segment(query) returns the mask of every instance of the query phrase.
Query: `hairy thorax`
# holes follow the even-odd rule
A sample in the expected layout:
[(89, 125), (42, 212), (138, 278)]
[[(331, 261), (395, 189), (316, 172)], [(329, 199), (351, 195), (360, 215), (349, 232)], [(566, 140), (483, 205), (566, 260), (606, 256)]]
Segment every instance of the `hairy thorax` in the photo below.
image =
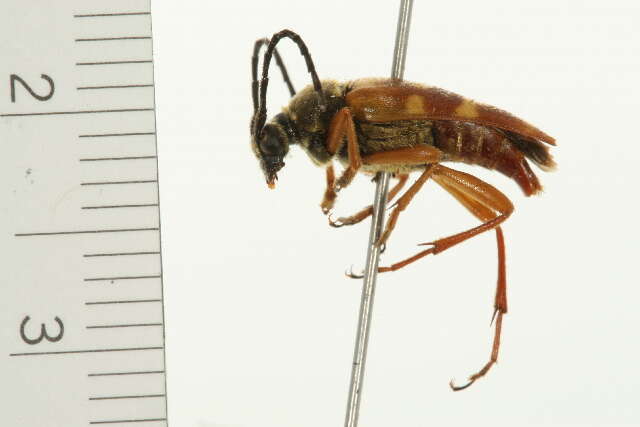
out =
[(283, 113), (289, 118), (290, 123), (295, 124), (296, 141), (307, 153), (314, 162), (319, 165), (327, 164), (333, 157), (326, 149), (326, 138), (332, 118), (338, 111), (346, 106), (345, 95), (348, 85), (332, 80), (323, 80), (322, 89), (326, 104), (326, 108), (321, 108), (321, 98), (311, 85), (307, 86), (293, 97), (288, 106), (283, 109)]

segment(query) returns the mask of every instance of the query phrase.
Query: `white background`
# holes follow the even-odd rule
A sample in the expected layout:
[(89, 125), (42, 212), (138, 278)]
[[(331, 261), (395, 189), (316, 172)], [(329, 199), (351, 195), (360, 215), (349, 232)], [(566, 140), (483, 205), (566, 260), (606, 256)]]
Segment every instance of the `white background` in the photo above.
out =
[[(562, 426), (640, 425), (640, 360), (637, 205), (638, 120), (640, 92), (639, 3), (634, 1), (576, 1), (562, 0), (512, 1), (415, 2), (405, 79), (439, 86), (513, 112), (558, 139), (553, 152), (560, 168), (552, 174), (537, 170), (546, 192), (526, 199), (517, 186), (499, 173), (464, 167), (501, 189), (513, 200), (517, 210), (504, 226), (507, 243), (509, 314), (505, 316), (499, 365), (467, 391), (453, 394), (446, 384), (452, 377), (461, 382), (488, 360), (493, 329), (489, 328), (496, 275), (495, 237), (489, 232), (450, 251), (379, 278), (360, 426)], [(169, 419), (173, 426), (338, 426), (343, 424), (360, 293), (359, 283), (343, 277), (345, 268), (363, 266), (369, 225), (332, 230), (318, 207), (324, 187), (324, 171), (313, 166), (305, 154), (293, 146), (275, 191), (269, 191), (249, 146), (250, 92), (250, 58), (253, 41), (287, 27), (298, 32), (308, 44), (321, 78), (349, 79), (389, 75), (397, 15), (397, 1), (213, 1), (186, 2), (153, 2), (153, 15), (165, 285)], [(382, 266), (414, 253), (417, 245), (477, 224), (465, 210), (434, 184), (428, 184), (402, 217), (382, 259)], [(340, 197), (336, 212), (350, 214), (372, 200), (374, 186), (363, 176)], [(311, 82), (296, 48), (286, 40), (279, 46), (297, 89)], [(268, 96), (270, 117), (287, 103), (287, 93), (274, 66)]]

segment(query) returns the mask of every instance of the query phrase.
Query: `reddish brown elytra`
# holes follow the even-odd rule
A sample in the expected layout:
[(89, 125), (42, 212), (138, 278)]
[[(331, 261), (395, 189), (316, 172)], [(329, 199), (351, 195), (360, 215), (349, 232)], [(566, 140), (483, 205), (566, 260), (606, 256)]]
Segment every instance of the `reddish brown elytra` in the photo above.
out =
[[(395, 271), (429, 254), (437, 254), (485, 231), (494, 230), (496, 234), (498, 258), (498, 276), (494, 307), (495, 333), (490, 360), (462, 386), (450, 384), (453, 390), (464, 389), (486, 374), (497, 360), (503, 316), (507, 311), (505, 253), (504, 237), (500, 226), (515, 209), (509, 199), (494, 187), (471, 175), (443, 166), (443, 162), (461, 162), (499, 171), (514, 180), (528, 197), (543, 189), (527, 160), (531, 161), (544, 170), (552, 170), (555, 164), (546, 144), (555, 145), (553, 138), (531, 125), (507, 112), (488, 105), (478, 103), (442, 89), (389, 79), (363, 79), (345, 83), (328, 80), (320, 81), (307, 48), (299, 36), (287, 29), (275, 34), (271, 40), (261, 39), (255, 43), (252, 61), (252, 89), (254, 112), (251, 123), (252, 148), (259, 161), (269, 187), (274, 189), (278, 171), (284, 166), (283, 160), (292, 144), (298, 144), (316, 164), (326, 167), (327, 186), (321, 205), (323, 213), (328, 214), (332, 209), (338, 192), (349, 185), (357, 172), (372, 174), (383, 171), (391, 173), (399, 180), (389, 193), (388, 200), (393, 199), (403, 188), (411, 171), (420, 172), (420, 176), (396, 202), (377, 245), (383, 245), (387, 241), (400, 215), (427, 180), (431, 179), (447, 191), (483, 223), (473, 228), (423, 245), (429, 247), (411, 257), (386, 267), (380, 267), (379, 272)], [(296, 94), (280, 56), (275, 48), (281, 38), (288, 38), (297, 43), (314, 83)], [(273, 55), (292, 96), (290, 104), (266, 123), (266, 96), (269, 66)], [(330, 225), (336, 227), (356, 224), (373, 213), (370, 206), (353, 215), (334, 220), (329, 216)], [(258, 82), (258, 53), (265, 44), (262, 78)], [(333, 160), (341, 162), (346, 168), (339, 178), (335, 178)]]

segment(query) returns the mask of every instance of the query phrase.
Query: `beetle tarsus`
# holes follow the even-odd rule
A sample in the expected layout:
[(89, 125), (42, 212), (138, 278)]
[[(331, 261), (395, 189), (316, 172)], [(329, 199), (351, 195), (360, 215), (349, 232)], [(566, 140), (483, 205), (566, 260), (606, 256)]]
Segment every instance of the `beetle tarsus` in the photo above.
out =
[(347, 224), (344, 222), (342, 217), (334, 221), (334, 220), (331, 214), (330, 214), (328, 218), (329, 224), (331, 227), (338, 228), (342, 227)]
[(500, 309), (496, 309), (496, 320), (494, 338), (490, 359), (480, 370), (469, 377), (469, 382), (462, 386), (455, 386), (451, 381), (450, 385), (453, 391), (459, 391), (467, 388), (471, 385), (478, 379), (486, 375), (493, 365), (497, 363), (500, 344), (500, 338), (503, 313)]
[(353, 272), (353, 264), (348, 271), (345, 271), (345, 275), (350, 278), (355, 279), (360, 279), (364, 278), (364, 273), (357, 274)]
[(336, 220), (330, 219), (330, 225), (333, 227), (340, 227), (348, 225), (354, 225), (360, 222), (367, 217), (370, 216), (370, 213), (373, 209), (369, 206), (356, 214), (352, 216), (346, 217), (340, 217)]
[(461, 386), (456, 386), (453, 380), (453, 378), (449, 383), (450, 388), (454, 391), (460, 391), (465, 389), (471, 386), (475, 381), (475, 379), (471, 379), (465, 384)]
[(333, 208), (335, 202), (336, 196), (336, 195), (332, 190), (331, 192), (328, 190), (325, 195), (320, 205), (322, 211), (324, 215), (326, 215), (330, 213)]

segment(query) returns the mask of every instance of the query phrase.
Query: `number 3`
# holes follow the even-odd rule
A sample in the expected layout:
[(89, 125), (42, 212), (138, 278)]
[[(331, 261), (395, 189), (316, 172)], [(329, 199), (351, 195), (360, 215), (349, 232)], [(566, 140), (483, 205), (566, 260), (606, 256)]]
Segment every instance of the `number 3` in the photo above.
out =
[(42, 340), (44, 338), (50, 342), (56, 342), (61, 340), (64, 334), (64, 327), (63, 323), (57, 315), (54, 319), (58, 324), (60, 332), (54, 337), (49, 336), (46, 330), (46, 327), (44, 323), (41, 324), (41, 332), (39, 338), (32, 339), (26, 336), (25, 331), (25, 327), (29, 320), (30, 320), (30, 316), (26, 316), (21, 323), (20, 328), (20, 335), (23, 341), (31, 345), (39, 344)]

